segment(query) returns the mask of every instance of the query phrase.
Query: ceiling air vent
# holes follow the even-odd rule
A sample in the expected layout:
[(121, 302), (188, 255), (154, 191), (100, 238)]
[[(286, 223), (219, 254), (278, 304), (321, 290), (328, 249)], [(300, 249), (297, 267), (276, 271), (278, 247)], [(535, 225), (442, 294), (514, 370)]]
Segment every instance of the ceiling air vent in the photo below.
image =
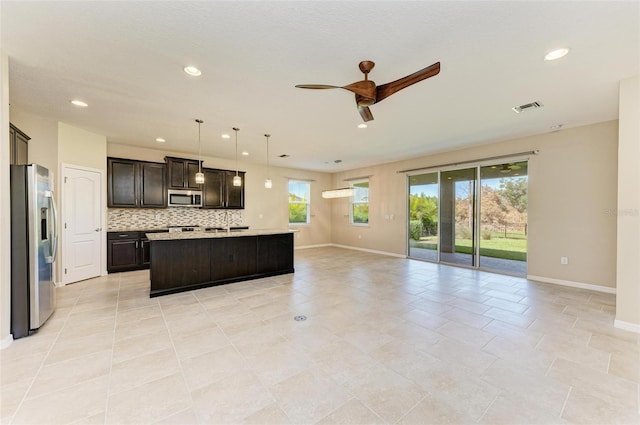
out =
[(523, 112), (527, 110), (539, 108), (544, 107), (542, 106), (544, 105), (537, 101), (535, 102), (513, 107), (512, 110), (517, 113), (519, 113)]

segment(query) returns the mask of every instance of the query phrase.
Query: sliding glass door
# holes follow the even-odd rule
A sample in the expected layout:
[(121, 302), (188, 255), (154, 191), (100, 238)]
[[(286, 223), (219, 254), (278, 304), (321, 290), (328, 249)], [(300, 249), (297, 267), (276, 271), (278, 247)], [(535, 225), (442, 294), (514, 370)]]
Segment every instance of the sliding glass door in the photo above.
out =
[(492, 270), (521, 275), (526, 275), (527, 265), (527, 251), (528, 163), (524, 161), (480, 167), (481, 188), (479, 249), (480, 259), (480, 267)]
[(411, 176), (409, 178), (409, 257), (423, 259), (433, 261), (438, 261), (438, 204), (439, 194), (438, 173), (433, 173)]
[(408, 256), (412, 258), (521, 275), (526, 275), (527, 247), (527, 161), (433, 172), (409, 176)]
[(477, 172), (476, 168), (463, 169), (441, 172), (440, 199), (440, 262), (459, 264), (469, 266), (475, 266), (475, 233), (476, 176)]

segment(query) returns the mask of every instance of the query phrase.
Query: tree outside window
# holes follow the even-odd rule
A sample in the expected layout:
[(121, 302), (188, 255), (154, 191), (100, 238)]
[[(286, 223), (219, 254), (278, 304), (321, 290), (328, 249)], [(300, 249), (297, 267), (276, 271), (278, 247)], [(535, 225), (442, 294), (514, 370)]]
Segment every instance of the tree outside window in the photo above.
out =
[(367, 225), (369, 222), (369, 179), (357, 181), (351, 182), (351, 186), (354, 190), (354, 194), (351, 199), (350, 220), (351, 224), (358, 225)]
[(308, 182), (291, 180), (289, 182), (289, 224), (308, 224), (310, 215), (310, 183)]

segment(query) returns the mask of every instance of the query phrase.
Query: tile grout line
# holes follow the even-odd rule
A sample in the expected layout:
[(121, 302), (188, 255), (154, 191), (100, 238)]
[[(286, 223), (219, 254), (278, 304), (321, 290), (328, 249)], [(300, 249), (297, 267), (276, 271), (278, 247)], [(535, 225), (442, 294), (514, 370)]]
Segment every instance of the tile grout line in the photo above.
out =
[(490, 403), (481, 415), (476, 419), (476, 423), (477, 422), (481, 421), (498, 399), (498, 396), (495, 396), (491, 403)]
[[(413, 406), (404, 413), (399, 419), (394, 422), (394, 424), (397, 424), (407, 416), (414, 410), (416, 409), (418, 405), (422, 403), (430, 394), (426, 391), (425, 395)], [(365, 405), (367, 408), (369, 407)]]
[[(156, 419), (154, 423), (170, 417), (184, 410), (188, 410), (190, 408), (194, 409), (195, 414), (199, 421), (199, 418), (195, 409), (195, 403), (193, 399), (192, 392), (187, 382), (182, 363), (180, 357), (177, 352), (177, 349), (175, 345), (173, 335), (169, 328), (168, 324), (166, 320), (165, 313), (161, 303), (158, 300), (158, 306), (160, 309), (161, 316), (166, 329), (170, 339), (173, 350), (177, 360), (183, 382), (188, 392), (191, 404), (188, 408), (173, 412), (164, 417)], [(158, 379), (162, 379), (172, 375), (168, 375), (149, 382), (157, 381)], [(198, 302), (199, 305), (200, 302), (197, 296), (193, 295)]]
[(559, 415), (559, 418), (562, 418), (562, 416), (566, 407), (567, 404), (573, 388), (573, 386), (569, 386), (569, 389), (564, 401), (564, 402)]
[(113, 365), (115, 346), (115, 339), (118, 320), (118, 315), (120, 298), (120, 294), (122, 282), (122, 276), (120, 273), (118, 276), (118, 295), (116, 301), (116, 305), (115, 318), (113, 328), (112, 341), (111, 356), (109, 368), (109, 373), (106, 398), (104, 405), (104, 419), (103, 423), (106, 425), (108, 416), (108, 409), (111, 392), (112, 377)]
[[(15, 419), (16, 414), (17, 414), (26, 400), (28, 395), (32, 388), (34, 383), (44, 367), (45, 362), (48, 357), (53, 349), (69, 319), (73, 310), (77, 304), (82, 294), (86, 289), (86, 285), (80, 293), (76, 299), (69, 313), (65, 319), (63, 324), (53, 342), (49, 348), (32, 380), (29, 385), (9, 422), (9, 425), (12, 424)], [(58, 288), (55, 289), (57, 292)]]

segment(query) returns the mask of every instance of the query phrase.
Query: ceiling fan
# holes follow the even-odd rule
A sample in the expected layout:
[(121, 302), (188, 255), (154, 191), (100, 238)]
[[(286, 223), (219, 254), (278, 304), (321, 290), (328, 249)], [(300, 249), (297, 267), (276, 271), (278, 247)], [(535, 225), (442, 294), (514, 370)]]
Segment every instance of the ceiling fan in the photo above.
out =
[(501, 173), (510, 173), (511, 171), (515, 171), (521, 169), (520, 165), (516, 163), (510, 163), (506, 164), (501, 165), (499, 170), (497, 170)]
[(344, 86), (323, 85), (315, 84), (304, 84), (296, 85), (297, 88), (314, 89), (330, 89), (339, 88), (354, 92), (359, 113), (365, 122), (373, 120), (373, 116), (369, 108), (373, 104), (378, 103), (395, 93), (411, 85), (436, 75), (440, 72), (440, 62), (435, 63), (410, 75), (404, 77), (389, 83), (377, 86), (374, 82), (368, 79), (368, 74), (374, 67), (376, 63), (366, 60), (359, 63), (359, 68), (364, 75), (364, 80), (360, 81)]

